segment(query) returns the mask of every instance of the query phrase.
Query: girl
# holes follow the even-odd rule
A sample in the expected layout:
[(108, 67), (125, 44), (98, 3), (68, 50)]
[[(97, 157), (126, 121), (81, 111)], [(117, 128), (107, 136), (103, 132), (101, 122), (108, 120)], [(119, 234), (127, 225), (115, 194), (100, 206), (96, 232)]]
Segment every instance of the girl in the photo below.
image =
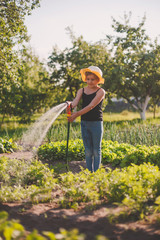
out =
[(95, 171), (99, 168), (101, 161), (101, 144), (103, 132), (103, 124), (102, 107), (102, 103), (105, 96), (105, 91), (97, 85), (104, 82), (104, 79), (102, 77), (102, 73), (101, 69), (95, 66), (91, 66), (80, 71), (83, 81), (87, 83), (86, 87), (79, 89), (75, 98), (71, 104), (72, 108), (75, 108), (78, 104), (82, 97), (82, 109), (76, 112), (73, 112), (71, 116), (68, 119), (69, 122), (73, 122), (78, 116), (81, 116), (81, 129), (82, 137), (85, 149), (85, 155), (87, 167), (91, 172)]

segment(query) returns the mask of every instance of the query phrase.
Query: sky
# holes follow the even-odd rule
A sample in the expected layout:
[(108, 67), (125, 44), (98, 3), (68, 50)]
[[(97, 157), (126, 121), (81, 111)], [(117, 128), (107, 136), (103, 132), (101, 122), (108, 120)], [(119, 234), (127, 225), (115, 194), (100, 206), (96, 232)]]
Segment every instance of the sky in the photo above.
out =
[(25, 24), (27, 27), (30, 38), (30, 45), (33, 49), (36, 55), (40, 56), (40, 59), (46, 61), (52, 52), (52, 49), (56, 44), (61, 51), (67, 47), (71, 47), (71, 41), (66, 29), (67, 27), (71, 27), (76, 37), (83, 36), (84, 40), (93, 43), (102, 39), (105, 39), (106, 35), (114, 35), (112, 27), (112, 17), (123, 23), (124, 13), (132, 12), (131, 21), (131, 26), (138, 26), (145, 14), (146, 20), (144, 27), (146, 32), (153, 41), (156, 37), (160, 36), (160, 0), (41, 0), (40, 3), (41, 6), (32, 11), (32, 15), (26, 17)]

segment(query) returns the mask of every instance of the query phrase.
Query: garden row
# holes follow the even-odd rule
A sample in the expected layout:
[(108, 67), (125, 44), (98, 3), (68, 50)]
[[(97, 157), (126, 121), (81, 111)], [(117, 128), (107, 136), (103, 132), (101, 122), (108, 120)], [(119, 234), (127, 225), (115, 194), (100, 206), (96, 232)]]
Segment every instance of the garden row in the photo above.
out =
[[(106, 140), (118, 141), (120, 143), (127, 143), (133, 145), (145, 145), (149, 146), (156, 145), (160, 145), (159, 118), (155, 119), (149, 119), (142, 123), (141, 119), (136, 119), (128, 121), (122, 120), (124, 121), (104, 121), (104, 130), (103, 139)], [(19, 124), (19, 122), (8, 122), (7, 124), (1, 125), (0, 132), (0, 136), (4, 138), (10, 139), (11, 137), (15, 142), (21, 139), (23, 134), (29, 127), (29, 125), (23, 124)], [(65, 121), (61, 120), (56, 120), (52, 126), (47, 133), (45, 141), (49, 142), (53, 142), (66, 140), (67, 136), (67, 130), (66, 115), (65, 117)], [(70, 127), (70, 139), (74, 140), (77, 139), (81, 139), (81, 131), (79, 122), (73, 122)], [(108, 120), (109, 115), (107, 115)]]
[[(103, 125), (104, 127), (103, 139), (106, 140), (118, 141), (120, 143), (127, 143), (133, 145), (137, 145), (137, 144), (150, 146), (153, 145), (160, 145), (159, 119), (156, 119), (157, 123), (147, 121), (145, 123), (137, 119), (134, 120), (128, 121), (118, 121), (112, 122), (104, 121)], [(67, 125), (65, 124), (59, 123), (55, 124), (55, 122), (50, 129), (47, 134), (46, 139), (49, 142), (53, 142), (66, 140), (67, 132)], [(81, 131), (79, 122), (73, 122), (70, 127), (70, 139), (74, 140), (77, 139), (81, 139)]]
[[(149, 147), (144, 145), (140, 145), (134, 146), (129, 144), (123, 143), (114, 142), (110, 141), (102, 140), (102, 163), (105, 164), (111, 163), (113, 165), (111, 166), (116, 166), (125, 167), (131, 165), (132, 163), (135, 164), (139, 165), (142, 163), (149, 163), (156, 165), (160, 167), (160, 147), (155, 145)], [(62, 162), (66, 160), (66, 141), (62, 141), (60, 142), (53, 142), (45, 144), (39, 147), (38, 152), (38, 157), (39, 159), (44, 161), (48, 160), (49, 162), (53, 162), (57, 161)], [(71, 161), (81, 161), (85, 159), (84, 147), (82, 141), (83, 140), (77, 139), (76, 140), (72, 140), (69, 142), (68, 153), (68, 159)]]
[(41, 202), (55, 202), (65, 208), (79, 208), (79, 206), (86, 204), (92, 208), (98, 204), (107, 203), (117, 203), (127, 207), (138, 217), (143, 218), (145, 215), (154, 211), (160, 211), (160, 172), (159, 167), (144, 163), (138, 166), (138, 165), (129, 166), (125, 168), (106, 171), (104, 168), (100, 168), (97, 172), (91, 173), (87, 170), (83, 170), (76, 174), (69, 172), (57, 175), (53, 170), (49, 169), (47, 165), (37, 160), (24, 161), (22, 160), (10, 159), (3, 157), (0, 160), (0, 180), (1, 184), (0, 193), (0, 202), (25, 201), (36, 203)]
[(47, 165), (42, 163), (41, 161), (35, 160), (33, 159), (25, 161), (26, 160), (10, 159), (5, 157), (1, 157), (0, 160), (0, 181), (1, 185), (0, 190), (0, 202), (5, 202), (18, 201), (25, 200), (32, 201), (33, 197), (41, 191), (52, 191), (52, 189), (54, 189), (56, 181), (53, 174), (53, 170), (49, 169)]

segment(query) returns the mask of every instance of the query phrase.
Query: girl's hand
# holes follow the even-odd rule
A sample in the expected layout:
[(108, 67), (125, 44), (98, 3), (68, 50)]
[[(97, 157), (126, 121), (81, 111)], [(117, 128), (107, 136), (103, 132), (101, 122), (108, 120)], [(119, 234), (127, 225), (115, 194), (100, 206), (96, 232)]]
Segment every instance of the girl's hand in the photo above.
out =
[(68, 116), (68, 121), (71, 122), (72, 122), (79, 116), (78, 112), (73, 112), (69, 118)]

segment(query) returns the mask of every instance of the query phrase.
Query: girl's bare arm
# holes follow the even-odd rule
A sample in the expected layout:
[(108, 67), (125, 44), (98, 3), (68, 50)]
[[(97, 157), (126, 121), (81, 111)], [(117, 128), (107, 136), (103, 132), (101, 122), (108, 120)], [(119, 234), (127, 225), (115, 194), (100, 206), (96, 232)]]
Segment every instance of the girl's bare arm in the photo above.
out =
[(78, 104), (82, 96), (83, 91), (82, 87), (81, 89), (79, 89), (75, 98), (72, 102), (72, 107), (75, 108)]
[(88, 106), (85, 107), (77, 112), (73, 112), (70, 118), (69, 119), (70, 122), (74, 121), (75, 117), (76, 119), (77, 117), (82, 115), (88, 112), (94, 108), (96, 106), (102, 101), (103, 98), (104, 100), (105, 95), (105, 91), (102, 89), (100, 89), (97, 93), (95, 97)]

